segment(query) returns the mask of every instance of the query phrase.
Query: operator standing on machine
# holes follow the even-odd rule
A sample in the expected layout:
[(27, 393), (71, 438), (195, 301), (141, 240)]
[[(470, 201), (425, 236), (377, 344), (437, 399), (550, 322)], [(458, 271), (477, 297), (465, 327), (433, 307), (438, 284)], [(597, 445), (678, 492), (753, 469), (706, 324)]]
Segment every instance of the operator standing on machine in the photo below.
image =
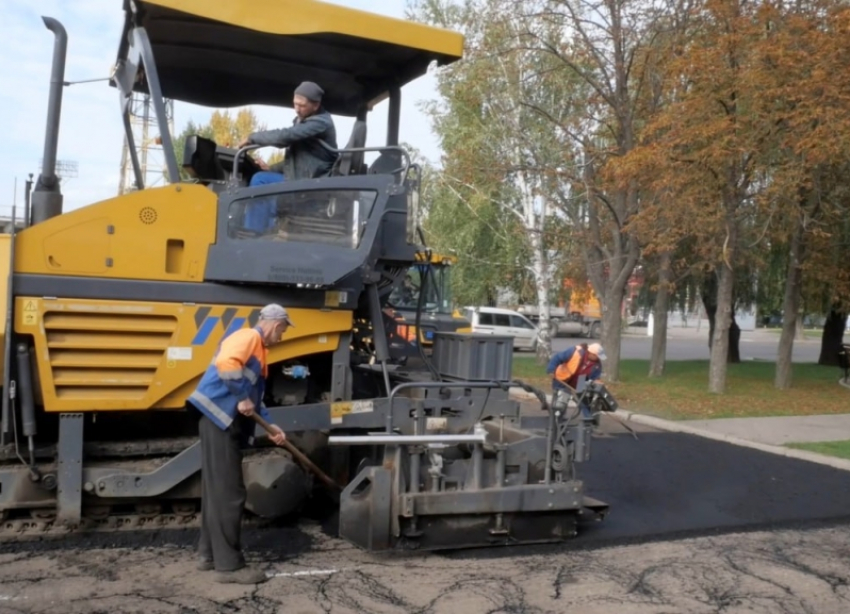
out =
[[(241, 524), (246, 495), (242, 469), (242, 451), (254, 429), (254, 422), (250, 418), (256, 410), (269, 423), (270, 419), (262, 403), (267, 373), (267, 347), (280, 341), (282, 335), (292, 323), (285, 308), (276, 304), (270, 304), (261, 309), (257, 327), (237, 330), (223, 340), (215, 357), (188, 401), (201, 413), (199, 428), (202, 459), (202, 510), (201, 531), (198, 551), (200, 558), (198, 570), (216, 569), (218, 582), (249, 584), (264, 582), (267, 578), (262, 570), (247, 567), (241, 548)], [(285, 434), (278, 426), (271, 425), (276, 434), (270, 438), (278, 446), (285, 442)]]

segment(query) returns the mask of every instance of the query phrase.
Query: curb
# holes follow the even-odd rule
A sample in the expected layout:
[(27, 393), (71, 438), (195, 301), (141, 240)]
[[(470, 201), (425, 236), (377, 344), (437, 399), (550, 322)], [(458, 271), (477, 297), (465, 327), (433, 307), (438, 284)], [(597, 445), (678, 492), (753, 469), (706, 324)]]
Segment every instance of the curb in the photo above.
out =
[[(672, 421), (619, 409), (613, 414), (626, 422), (633, 422), (666, 431), (693, 435), (781, 456), (815, 463), (850, 472), (850, 460), (833, 457), (787, 447), (756, 442), (729, 435), (691, 426), (680, 422)], [(519, 388), (510, 388), (510, 394), (528, 399), (536, 399), (536, 397)], [(547, 399), (551, 399), (551, 395), (547, 395)]]

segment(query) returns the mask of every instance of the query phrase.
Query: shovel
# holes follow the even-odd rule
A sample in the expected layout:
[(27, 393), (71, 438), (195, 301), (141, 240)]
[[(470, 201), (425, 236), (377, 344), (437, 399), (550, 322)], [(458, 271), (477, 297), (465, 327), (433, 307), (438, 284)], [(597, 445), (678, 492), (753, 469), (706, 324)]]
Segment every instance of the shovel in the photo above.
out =
[[(341, 487), (332, 479), (326, 474), (303, 453), (294, 446), (289, 440), (285, 440), (281, 446), (293, 455), (295, 459), (318, 478), (338, 497)], [(271, 436), (276, 434), (269, 424), (258, 413), (254, 412), (251, 417)]]

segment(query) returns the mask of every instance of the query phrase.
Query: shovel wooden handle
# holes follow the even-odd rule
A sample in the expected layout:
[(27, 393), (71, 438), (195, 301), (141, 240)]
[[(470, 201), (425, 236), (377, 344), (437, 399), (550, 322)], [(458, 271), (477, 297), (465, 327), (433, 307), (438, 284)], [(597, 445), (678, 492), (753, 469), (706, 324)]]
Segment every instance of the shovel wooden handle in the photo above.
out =
[[(310, 459), (286, 439), (281, 446), (293, 455), (295, 459), (320, 479), (327, 486), (336, 491), (341, 490), (340, 486), (311, 461)], [(276, 431), (272, 429), (270, 424), (267, 422), (255, 411), (252, 415), (253, 420), (258, 424), (271, 436), (276, 435)]]

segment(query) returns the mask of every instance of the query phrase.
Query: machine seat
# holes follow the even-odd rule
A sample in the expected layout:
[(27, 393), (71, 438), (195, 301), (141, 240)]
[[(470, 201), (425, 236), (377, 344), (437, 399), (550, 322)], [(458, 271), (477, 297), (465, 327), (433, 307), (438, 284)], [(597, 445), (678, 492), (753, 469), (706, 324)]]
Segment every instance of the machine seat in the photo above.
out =
[[(362, 174), (366, 174), (366, 167), (364, 163), (364, 152), (343, 151), (338, 157), (330, 174), (332, 176), (344, 176)], [(358, 119), (354, 123), (350, 137), (345, 149), (353, 149), (365, 147), (367, 135), (367, 125), (365, 121)]]

